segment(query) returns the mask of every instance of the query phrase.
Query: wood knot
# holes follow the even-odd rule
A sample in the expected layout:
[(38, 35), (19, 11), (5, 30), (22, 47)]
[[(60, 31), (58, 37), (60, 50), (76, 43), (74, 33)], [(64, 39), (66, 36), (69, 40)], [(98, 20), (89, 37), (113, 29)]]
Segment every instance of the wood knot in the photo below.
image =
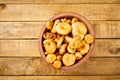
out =
[(118, 54), (116, 53), (120, 52), (120, 48), (112, 48), (108, 51), (112, 54)]
[(2, 10), (6, 8), (6, 5), (4, 4), (0, 4), (0, 10)]

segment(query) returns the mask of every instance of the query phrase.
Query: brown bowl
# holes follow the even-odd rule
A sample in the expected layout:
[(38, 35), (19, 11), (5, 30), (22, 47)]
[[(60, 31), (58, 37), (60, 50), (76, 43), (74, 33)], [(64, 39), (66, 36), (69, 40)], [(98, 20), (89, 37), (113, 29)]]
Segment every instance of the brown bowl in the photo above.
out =
[[(95, 38), (95, 34), (92, 26), (87, 19), (80, 15), (81, 14), (71, 13), (64, 13), (56, 15), (49, 19), (53, 21), (60, 18), (71, 18), (75, 17), (79, 19), (79, 20), (85, 24), (86, 24), (88, 31), (88, 33), (92, 34)], [(84, 56), (82, 59), (73, 65), (71, 66), (63, 66), (60, 68), (58, 69), (61, 69), (66, 70), (75, 68), (79, 66), (85, 62), (88, 58), (90, 56), (92, 49), (93, 51), (93, 45), (94, 47), (95, 39), (94, 41), (90, 46), (90, 48), (87, 54), (85, 55)], [(46, 22), (42, 27), (39, 37), (39, 41), (38, 45), (39, 47), (39, 51), (43, 60), (48, 64), (51, 66), (53, 65), (49, 63), (48, 63), (46, 59), (46, 57), (44, 53), (43, 45), (42, 44), (43, 40), (43, 36), (42, 38), (44, 31), (45, 33), (46, 28), (45, 24), (46, 26)]]

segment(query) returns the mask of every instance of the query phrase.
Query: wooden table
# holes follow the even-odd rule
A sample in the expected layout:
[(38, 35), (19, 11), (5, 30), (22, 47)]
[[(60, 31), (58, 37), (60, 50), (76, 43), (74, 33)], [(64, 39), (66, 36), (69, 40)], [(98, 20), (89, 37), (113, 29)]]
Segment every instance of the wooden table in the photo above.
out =
[[(120, 80), (120, 0), (69, 0), (71, 1), (65, 0), (13, 0), (0, 0), (0, 76), (0, 80), (61, 80), (59, 79), (66, 80), (99, 80)], [(42, 60), (41, 59), (38, 49), (38, 36), (40, 32), (41, 28), (41, 25), (45, 22), (51, 17), (57, 14), (64, 12), (75, 12), (80, 14), (86, 17), (92, 24), (94, 28), (96, 35), (96, 42), (94, 50), (92, 53), (91, 57), (80, 67), (73, 70), (66, 71), (54, 69), (55, 68), (50, 67)]]

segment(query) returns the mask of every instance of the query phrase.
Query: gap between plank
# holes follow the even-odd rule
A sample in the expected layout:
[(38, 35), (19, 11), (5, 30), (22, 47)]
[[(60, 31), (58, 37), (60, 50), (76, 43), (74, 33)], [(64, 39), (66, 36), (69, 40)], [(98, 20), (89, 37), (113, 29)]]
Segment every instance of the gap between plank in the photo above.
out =
[[(20, 20), (0, 20), (0, 22), (46, 22), (48, 20), (29, 20), (31, 21), (27, 20), (26, 21)], [(88, 20), (91, 21), (120, 21), (120, 20)]]
[(0, 75), (1, 76), (120, 76), (120, 74), (110, 74), (112, 75), (106, 74), (94, 75), (81, 75), (77, 74), (79, 75)]
[(7, 76), (13, 77), (14, 76), (21, 76), (19, 77), (25, 76), (29, 76), (27, 77), (32, 76), (38, 77), (37, 76), (39, 77), (40, 76), (94, 76), (92, 77), (97, 76), (102, 76), (100, 77), (105, 76), (115, 76), (116, 78), (116, 76), (120, 77), (119, 73), (118, 75), (0, 75), (0, 77), (4, 76), (8, 77)]
[(21, 4), (21, 5), (24, 4), (64, 4), (62, 5), (69, 4), (120, 4), (120, 2), (116, 3), (48, 3), (50, 2), (46, 3), (38, 3), (40, 2), (36, 3), (31, 3), (33, 2), (29, 3), (0, 3), (1, 4), (11, 4), (9, 5)]
[[(0, 38), (0, 40), (38, 40), (38, 38)], [(94, 38), (97, 39), (109, 39), (107, 40), (112, 39), (120, 39), (120, 38)]]
[[(0, 58), (41, 58), (41, 56), (37, 57), (39, 56), (0, 56)], [(120, 56), (110, 56), (100, 57), (102, 56), (98, 57), (100, 56), (94, 57), (95, 56), (91, 56), (87, 59), (92, 58), (120, 58)]]

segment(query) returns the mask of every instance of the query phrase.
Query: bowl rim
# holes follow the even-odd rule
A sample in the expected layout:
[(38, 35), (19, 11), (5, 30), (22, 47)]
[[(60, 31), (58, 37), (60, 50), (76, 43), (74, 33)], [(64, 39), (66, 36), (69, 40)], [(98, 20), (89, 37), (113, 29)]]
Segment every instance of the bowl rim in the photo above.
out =
[[(72, 17), (70, 18), (76, 17), (77, 18), (86, 25), (89, 32), (91, 34), (94, 36), (94, 40), (93, 43), (91, 43), (89, 50), (87, 53), (88, 54), (85, 54), (83, 58), (79, 61), (73, 65), (69, 66), (63, 66), (60, 68), (57, 69), (66, 70), (70, 70), (78, 67), (84, 63), (85, 61), (86, 63), (86, 60), (90, 57), (91, 51), (93, 51), (94, 46), (95, 42), (95, 35), (93, 27), (91, 24), (86, 18), (79, 14), (71, 12), (64, 12), (66, 13), (61, 13), (56, 15), (49, 19), (50, 20), (54, 21), (55, 20), (61, 18), (65, 18), (65, 17), (67, 18), (70, 17), (68, 18)], [(43, 36), (42, 38), (44, 32), (46, 29), (45, 24), (46, 26), (46, 21), (42, 26), (42, 28), (41, 28), (38, 40), (38, 44), (39, 52), (40, 53), (43, 60), (49, 65), (53, 67), (53, 65), (47, 62), (46, 57), (43, 50), (42, 40)]]

